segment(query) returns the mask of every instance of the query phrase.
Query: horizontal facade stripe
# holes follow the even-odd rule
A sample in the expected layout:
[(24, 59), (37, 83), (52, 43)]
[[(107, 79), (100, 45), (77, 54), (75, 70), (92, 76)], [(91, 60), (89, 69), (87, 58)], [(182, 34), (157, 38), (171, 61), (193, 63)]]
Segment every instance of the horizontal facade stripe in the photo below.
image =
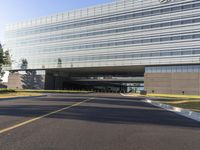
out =
[[(195, 1), (191, 2), (192, 1), (186, 1), (181, 3), (166, 5), (162, 5), (164, 6), (159, 5), (158, 7), (151, 7), (147, 9), (146, 8), (142, 8), (142, 10), (140, 9), (141, 10), (136, 10), (132, 11), (131, 9), (128, 11), (124, 13), (122, 13), (118, 12), (114, 14), (101, 17), (100, 18), (98, 17), (91, 18), (90, 20), (95, 21), (98, 19), (106, 18), (110, 18), (122, 15), (133, 13), (139, 13), (139, 12), (144, 14), (145, 13), (149, 15), (150, 9), (152, 12), (155, 8), (155, 10), (159, 10), (165, 8), (165, 9), (168, 8), (173, 9), (171, 8), (176, 8), (178, 6), (181, 8), (177, 9), (174, 10), (180, 10), (178, 11), (185, 9), (185, 10), (190, 8), (191, 9), (193, 5), (193, 7), (197, 7), (197, 9), (199, 5), (199, 1), (197, 0), (196, 0), (196, 4)], [(74, 23), (76, 24), (82, 21), (88, 21), (88, 19), (82, 19), (84, 20), (79, 19), (78, 21), (74, 22), (67, 21), (66, 23), (68, 24), (70, 23)], [(53, 25), (58, 26), (66, 22), (62, 21), (62, 23), (61, 24), (55, 23), (57, 24), (51, 24), (51, 26)], [(46, 26), (41, 26), (45, 28), (49, 27), (49, 25), (48, 25), (44, 25)], [(24, 29), (26, 30), (29, 29), (29, 28)], [(36, 27), (31, 27), (31, 28), (35, 28)], [(142, 15), (138, 16), (141, 17), (141, 16)], [(22, 31), (22, 30), (23, 29), (19, 30)], [(161, 13), (160, 11), (159, 13)], [(188, 7), (189, 6), (191, 7)]]
[[(35, 33), (36, 34), (44, 32), (54, 31), (60, 30), (64, 30), (64, 27), (68, 29), (71, 28), (78, 28), (83, 26), (83, 27), (85, 26), (97, 24), (99, 25), (100, 24), (108, 22), (119, 22), (120, 20), (124, 20), (123, 21), (135, 18), (139, 18), (149, 16), (153, 17), (152, 16), (153, 8), (151, 8), (150, 11), (145, 12), (143, 9), (141, 13), (137, 12), (137, 14), (130, 14), (126, 16), (114, 16), (114, 18), (110, 18), (110, 17), (99, 20), (96, 20), (94, 19), (89, 22), (84, 22), (86, 21), (79, 23), (77, 22), (73, 24), (68, 25), (70, 24), (65, 25), (63, 22), (61, 25), (55, 25), (54, 27), (50, 27), (53, 25), (49, 25), (42, 28), (40, 27), (38, 28), (37, 26), (37, 31), (34, 27), (32, 30), (28, 29), (23, 29), (16, 31), (20, 33), (20, 34), (17, 34), (18, 36), (23, 33), (24, 32), (27, 34), (33, 34), (34, 32), (34, 30), (36, 30)], [(200, 5), (200, 2), (192, 4), (188, 4), (186, 5), (185, 6), (189, 6), (191, 7), (184, 7), (184, 6), (184, 5), (177, 6), (175, 6), (167, 8), (156, 10), (155, 9), (155, 14), (158, 15), (171, 13), (175, 12), (179, 12), (188, 10), (192, 10), (199, 9)], [(8, 36), (10, 32), (13, 33), (13, 31), (7, 31)], [(177, 8), (174, 10), (173, 12), (173, 8)], [(180, 9), (177, 9), (178, 8)]]
[[(141, 23), (144, 27), (144, 25), (147, 25), (153, 22), (154, 24), (154, 22), (161, 23), (168, 22), (173, 20), (177, 21), (184, 20), (182, 19), (183, 17), (185, 21), (187, 17), (191, 18), (195, 18), (195, 16), (197, 16), (196, 20), (199, 16), (199, 11), (190, 11), (193, 13), (187, 12), (185, 13), (190, 15), (183, 15), (183, 13), (182, 13), (178, 15), (173, 15), (173, 16), (177, 17), (175, 18), (170, 17), (171, 15), (166, 16), (166, 19), (163, 20), (164, 16), (161, 17), (163, 19), (158, 18), (155, 20), (152, 18), (151, 17), (149, 21), (148, 19), (146, 20), (145, 18), (145, 22), (143, 22), (144, 20), (143, 18), (142, 22), (140, 20), (137, 25), (135, 20), (130, 20), (126, 23), (131, 22), (128, 24), (124, 24), (124, 22), (119, 24), (119, 25), (115, 26), (117, 25), (110, 24), (108, 27), (107, 24), (104, 28), (104, 26), (101, 26), (100, 29), (98, 25), (97, 27), (99, 28), (93, 28), (95, 27), (88, 29), (89, 28), (84, 28), (87, 29), (87, 31), (83, 31), (85, 30), (81, 28), (81, 31), (77, 30), (77, 31), (76, 33), (75, 29), (70, 31), (74, 31), (72, 32), (66, 32), (66, 29), (63, 33), (61, 32), (57, 32), (60, 34), (73, 34), (86, 32), (87, 34), (88, 30), (91, 31), (93, 30), (94, 31), (100, 31), (98, 30), (102, 31), (108, 29), (112, 29), (118, 27), (118, 28), (123, 27), (129, 26), (132, 25), (132, 26), (135, 25), (141, 26)], [(51, 34), (55, 35), (57, 33), (55, 32), (50, 32), (52, 33), (47, 35), (53, 35)], [(41, 33), (36, 36), (32, 36), (34, 37), (38, 37), (38, 35), (42, 35)], [(27, 38), (27, 36), (31, 36), (29, 34), (24, 37), (25, 38)], [(7, 39), (9, 40), (8, 36)], [(16, 38), (20, 39), (19, 37)], [(134, 21), (134, 25), (133, 23)], [(14, 36), (13, 38), (15, 38)]]
[[(28, 69), (36, 69), (61, 68), (61, 66), (65, 68), (79, 67), (108, 66), (144, 65), (178, 64), (190, 64), (197, 63), (200, 59), (200, 1), (194, 0), (172, 0), (171, 2), (164, 4), (160, 4), (158, 0), (145, 0), (141, 1), (133, 0), (121, 0), (124, 2), (107, 4), (111, 8), (104, 12), (100, 16), (99, 11), (94, 15), (88, 14), (87, 18), (79, 17), (69, 20), (62, 18), (60, 20), (43, 23), (26, 23), (19, 25), (9, 26), (6, 31), (6, 47), (11, 50), (12, 60), (13, 58), (12, 70), (20, 69), (22, 64), (22, 59), (27, 59), (28, 63)], [(61, 60), (62, 65), (58, 64), (58, 60)], [(89, 11), (94, 9), (88, 9), (88, 13), (95, 13)], [(125, 5), (116, 7), (122, 3)], [(132, 4), (128, 6), (129, 2)], [(48, 19), (52, 17), (47, 17)]]
[[(199, 18), (195, 18), (195, 15), (192, 19), (188, 19), (164, 22), (150, 24), (146, 24), (142, 26), (137, 26), (127, 27), (115, 29), (110, 30), (106, 30), (97, 32), (88, 32), (84, 34), (80, 34), (72, 35), (61, 34), (60, 36), (55, 36), (57, 37), (45, 39), (37, 38), (37, 41), (43, 42), (41, 40), (45, 40), (44, 42), (46, 42), (51, 41), (56, 39), (59, 40), (58, 38), (63, 39), (61, 40), (66, 40), (76, 38), (83, 38), (87, 36), (88, 37), (93, 37), (98, 35), (103, 36), (106, 34), (119, 33), (135, 31), (140, 30), (145, 30), (149, 29), (150, 31), (157, 30), (160, 28), (175, 26), (180, 25), (191, 25), (189, 24), (195, 25), (195, 23), (200, 23), (200, 16)], [(28, 43), (26, 44), (31, 44), (31, 42), (35, 43), (34, 42), (36, 41), (28, 41), (30, 38), (29, 38), (25, 40), (18, 39), (18, 45), (23, 44), (23, 45), (27, 43), (23, 43), (26, 42)], [(8, 42), (12, 42), (12, 40), (8, 40)], [(35, 39), (34, 37), (31, 39)], [(200, 15), (199, 13), (198, 17)]]

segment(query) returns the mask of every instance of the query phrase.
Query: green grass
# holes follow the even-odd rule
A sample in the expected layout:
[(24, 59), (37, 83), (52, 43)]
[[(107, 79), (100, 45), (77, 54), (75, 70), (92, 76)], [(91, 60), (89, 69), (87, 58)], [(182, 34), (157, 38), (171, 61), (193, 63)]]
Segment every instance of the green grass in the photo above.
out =
[(27, 92), (42, 93), (86, 93), (91, 92), (93, 91), (88, 91), (74, 90), (15, 90), (18, 92)]
[(92, 91), (87, 91), (71, 90), (22, 90), (6, 89), (0, 89), (0, 99), (3, 98), (12, 98), (19, 97), (34, 96), (41, 96), (43, 92), (44, 93), (87, 93)]
[[(193, 110), (192, 111), (200, 112), (200, 96), (191, 95), (187, 95), (165, 94), (148, 94), (144, 97), (153, 98), (157, 98), (153, 101), (155, 101), (169, 105), (170, 105), (181, 108)], [(132, 93), (129, 95), (136, 96), (143, 96), (145, 95), (136, 94), (132, 94)]]
[(146, 96), (151, 97), (155, 97), (160, 98), (160, 100), (156, 100), (154, 101), (158, 101), (165, 104), (170, 105), (181, 108), (193, 110), (192, 111), (200, 112), (200, 96), (192, 95), (184, 95), (168, 94), (149, 94)]
[(186, 95), (172, 94), (147, 94), (148, 97), (154, 97), (169, 98), (176, 98), (191, 99), (200, 99), (200, 96), (196, 95)]
[(196, 102), (188, 102), (177, 104), (175, 104), (171, 103), (173, 104), (167, 103), (168, 104), (169, 104), (173, 106), (183, 108), (192, 110), (198, 112), (200, 112), (200, 101)]
[(1, 90), (0, 88), (0, 93), (10, 93), (17, 92), (15, 90), (11, 89), (6, 89), (2, 88)]
[(0, 99), (9, 98), (23, 97), (36, 96), (42, 96), (42, 94), (40, 93), (32, 93), (24, 92), (26, 93), (22, 92), (14, 92), (10, 93), (4, 93), (2, 94), (1, 92), (0, 97)]
[(31, 92), (18, 92), (12, 89), (0, 89), (0, 99), (3, 98), (12, 98), (19, 97), (34, 96), (40, 96), (43, 94)]

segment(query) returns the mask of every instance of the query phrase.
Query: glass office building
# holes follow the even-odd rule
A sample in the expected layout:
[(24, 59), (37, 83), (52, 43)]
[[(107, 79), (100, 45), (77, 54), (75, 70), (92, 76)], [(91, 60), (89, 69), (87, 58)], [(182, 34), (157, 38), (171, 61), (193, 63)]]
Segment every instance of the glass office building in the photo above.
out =
[[(61, 13), (28, 21), (13, 24), (6, 26), (6, 45), (10, 50), (12, 56), (13, 62), (11, 70), (34, 69), (38, 70), (66, 68), (78, 68), (128, 66), (142, 66), (148, 70), (152, 69), (152, 66), (173, 65), (187, 65), (200, 63), (200, 0), (117, 0), (110, 3), (65, 13)], [(26, 68), (23, 67), (23, 60), (27, 61)]]

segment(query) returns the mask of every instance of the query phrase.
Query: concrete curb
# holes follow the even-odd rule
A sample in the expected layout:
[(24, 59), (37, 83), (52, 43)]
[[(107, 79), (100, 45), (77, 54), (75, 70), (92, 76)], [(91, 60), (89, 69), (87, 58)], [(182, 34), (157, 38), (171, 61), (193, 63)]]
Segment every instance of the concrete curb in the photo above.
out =
[(138, 97), (145, 98), (145, 96), (139, 95), (134, 95), (136, 96), (131, 95), (127, 95), (127, 94), (120, 93), (121, 96), (128, 97)]
[(163, 104), (159, 102), (152, 101), (152, 100), (147, 99), (143, 101), (145, 102), (161, 108), (165, 109), (165, 110), (173, 112), (185, 117), (192, 119), (196, 121), (200, 122), (200, 113), (191, 111), (191, 110), (181, 108), (172, 106), (171, 105)]
[(119, 94), (122, 96), (128, 97), (128, 95), (121, 93)]
[[(200, 113), (191, 111), (191, 110), (181, 108), (172, 106), (171, 105), (163, 104), (159, 102), (151, 101), (153, 100), (145, 99), (147, 100), (143, 100), (143, 102), (148, 103), (154, 106), (162, 108), (168, 111), (173, 112), (180, 115), (194, 120), (200, 122)], [(131, 97), (132, 97), (134, 96), (128, 95), (121, 93), (122, 96)]]
[(128, 97), (136, 97), (138, 96), (129, 95), (122, 93), (120, 93), (121, 96)]

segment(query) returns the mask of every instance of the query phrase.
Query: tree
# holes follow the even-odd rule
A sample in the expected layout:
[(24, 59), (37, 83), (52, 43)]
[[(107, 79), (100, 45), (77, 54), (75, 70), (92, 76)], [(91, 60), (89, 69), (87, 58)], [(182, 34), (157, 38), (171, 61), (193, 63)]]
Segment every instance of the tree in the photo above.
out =
[(4, 64), (9, 65), (13, 64), (12, 63), (11, 57), (9, 51), (7, 49), (4, 53)]
[(3, 48), (1, 44), (0, 45), (0, 81), (2, 81), (1, 77), (2, 78), (4, 74), (4, 72), (2, 71), (2, 67), (4, 63), (3, 58)]
[(37, 75), (37, 74), (35, 70), (30, 71), (32, 70), (28, 70), (27, 69), (26, 74), (25, 73), (22, 77), (23, 86), (23, 89), (43, 89), (44, 87), (43, 81), (43, 77), (41, 75)]
[(5, 73), (3, 70), (3, 65), (11, 65), (11, 60), (10, 56), (9, 51), (5, 51), (4, 53), (3, 47), (0, 43), (0, 81), (2, 81), (2, 79), (1, 79)]
[(4, 63), (4, 54), (2, 45), (0, 43), (0, 65), (2, 66)]
[(21, 69), (25, 69), (24, 70), (28, 68), (28, 63), (27, 59), (22, 59), (21, 62)]
[(58, 58), (58, 62), (57, 66), (58, 68), (62, 68), (62, 59), (60, 58)]

